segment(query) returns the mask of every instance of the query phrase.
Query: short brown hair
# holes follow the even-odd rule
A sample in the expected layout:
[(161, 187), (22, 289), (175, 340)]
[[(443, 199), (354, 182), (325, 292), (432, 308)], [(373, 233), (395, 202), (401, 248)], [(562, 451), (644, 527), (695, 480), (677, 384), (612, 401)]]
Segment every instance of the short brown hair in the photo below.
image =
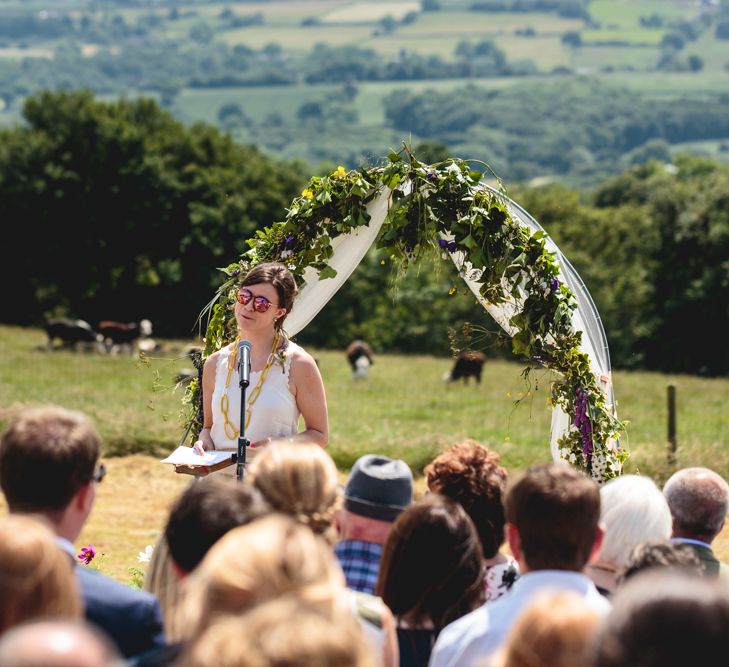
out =
[(493, 558), (504, 542), (504, 512), (502, 500), (507, 478), (507, 470), (500, 465), (500, 456), (475, 440), (467, 440), (455, 444), (438, 456), (424, 468), (424, 472), (429, 490), (449, 497), (462, 505), (472, 520), (477, 530), (485, 558)]
[(245, 479), (242, 484), (231, 477), (223, 475), (213, 475), (188, 486), (176, 500), (170, 511), (165, 528), (165, 535), (171, 556), (176, 565), (186, 572), (192, 572), (201, 561), (209, 549), (225, 534), (234, 527), (247, 524), (270, 511), (270, 507), (256, 488)]
[(0, 485), (11, 511), (46, 511), (63, 509), (83, 485), (91, 480), (100, 454), (101, 444), (100, 438), (90, 419), (80, 412), (50, 405), (23, 410), (13, 418), (0, 439)]
[(596, 538), (600, 515), (600, 497), (598, 485), (585, 474), (565, 463), (532, 466), (513, 483), (508, 484), (504, 503), (506, 520), (518, 529), (524, 559), (530, 569), (582, 570), (588, 560)]
[(278, 306), (286, 309), (286, 313), (275, 321), (275, 328), (280, 329), (293, 307), (294, 301), (298, 293), (298, 288), (294, 277), (290, 270), (283, 264), (275, 262), (269, 262), (260, 264), (250, 269), (240, 281), (240, 288), (263, 283), (271, 284), (276, 290), (279, 302)]

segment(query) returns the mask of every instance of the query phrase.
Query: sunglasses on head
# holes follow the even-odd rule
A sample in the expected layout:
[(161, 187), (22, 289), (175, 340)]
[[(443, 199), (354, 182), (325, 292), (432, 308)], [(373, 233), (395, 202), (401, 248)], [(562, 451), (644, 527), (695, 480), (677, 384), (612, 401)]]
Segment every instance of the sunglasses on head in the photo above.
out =
[(99, 463), (98, 467), (97, 467), (89, 480), (99, 483), (102, 481), (106, 474), (106, 468), (103, 463)]
[(269, 310), (270, 307), (274, 305), (267, 297), (259, 295), (255, 296), (248, 288), (242, 288), (237, 293), (237, 301), (243, 305), (248, 305), (252, 299), (254, 310), (260, 313), (264, 313)]

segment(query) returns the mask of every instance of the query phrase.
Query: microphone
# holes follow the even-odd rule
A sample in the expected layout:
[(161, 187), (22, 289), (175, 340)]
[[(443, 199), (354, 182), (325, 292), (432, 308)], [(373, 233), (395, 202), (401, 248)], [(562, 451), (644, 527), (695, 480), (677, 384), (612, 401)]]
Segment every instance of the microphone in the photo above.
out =
[(242, 340), (238, 346), (238, 368), (241, 387), (248, 387), (250, 382), (250, 359), (252, 344), (247, 340)]

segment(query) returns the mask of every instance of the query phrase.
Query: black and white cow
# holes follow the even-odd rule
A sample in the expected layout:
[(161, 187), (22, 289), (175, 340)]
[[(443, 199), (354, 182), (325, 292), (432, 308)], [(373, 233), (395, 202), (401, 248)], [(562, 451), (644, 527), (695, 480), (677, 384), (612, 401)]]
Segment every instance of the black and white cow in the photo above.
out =
[(44, 329), (48, 338), (47, 343), (48, 349), (56, 349), (55, 341), (60, 341), (60, 347), (65, 349), (90, 350), (102, 351), (103, 336), (92, 328), (88, 322), (79, 319), (61, 318), (50, 318), (45, 322)]

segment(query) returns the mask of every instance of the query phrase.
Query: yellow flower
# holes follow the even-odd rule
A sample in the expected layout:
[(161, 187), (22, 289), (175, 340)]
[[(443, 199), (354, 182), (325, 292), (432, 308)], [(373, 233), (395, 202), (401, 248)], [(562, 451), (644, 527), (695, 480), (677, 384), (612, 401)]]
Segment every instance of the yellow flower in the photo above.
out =
[(337, 169), (332, 173), (332, 177), (341, 179), (346, 177), (346, 172), (345, 168), (341, 165), (339, 165)]
[(456, 293), (457, 289), (457, 288), (453, 286), (453, 287), (450, 288), (448, 294), (451, 296)]
[(312, 190), (307, 188), (302, 191), (301, 195), (307, 199), (311, 200), (314, 196)]

